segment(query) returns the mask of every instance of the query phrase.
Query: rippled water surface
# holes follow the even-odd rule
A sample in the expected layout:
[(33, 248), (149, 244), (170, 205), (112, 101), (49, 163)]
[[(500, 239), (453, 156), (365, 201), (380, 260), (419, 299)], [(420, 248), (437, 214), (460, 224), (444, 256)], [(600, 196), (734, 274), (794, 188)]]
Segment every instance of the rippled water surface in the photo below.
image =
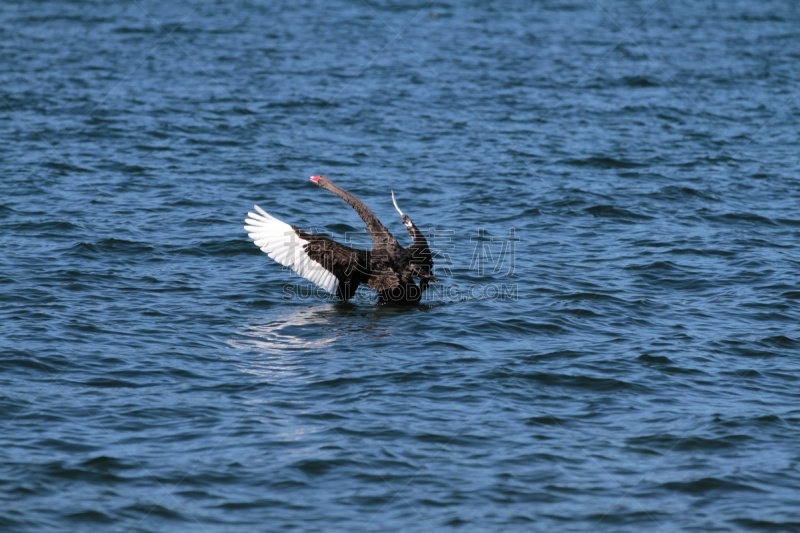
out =
[[(0, 530), (5, 531), (572, 531), (800, 531), (800, 139), (796, 122), (800, 112), (800, 7), (793, 1), (740, 2), (412, 2), (383, 0), (274, 2), (6, 2), (0, 10), (0, 132)], [(241, 227), (254, 202), (285, 221), (367, 247), (362, 223), (346, 203), (306, 181), (321, 171), (362, 198), (406, 242), (388, 191), (429, 235), (442, 281), (418, 308), (381, 307), (366, 290), (348, 305), (329, 301), (257, 250)]]

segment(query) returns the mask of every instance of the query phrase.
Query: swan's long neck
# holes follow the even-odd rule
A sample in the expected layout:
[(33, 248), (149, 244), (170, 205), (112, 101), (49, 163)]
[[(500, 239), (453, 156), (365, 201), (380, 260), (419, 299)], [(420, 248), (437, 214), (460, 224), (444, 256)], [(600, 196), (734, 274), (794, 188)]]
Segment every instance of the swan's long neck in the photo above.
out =
[(395, 247), (399, 246), (395, 238), (391, 233), (380, 221), (370, 209), (359, 199), (329, 180), (322, 187), (332, 192), (347, 202), (359, 215), (365, 223), (367, 229), (371, 235), (376, 249), (385, 249), (393, 246)]

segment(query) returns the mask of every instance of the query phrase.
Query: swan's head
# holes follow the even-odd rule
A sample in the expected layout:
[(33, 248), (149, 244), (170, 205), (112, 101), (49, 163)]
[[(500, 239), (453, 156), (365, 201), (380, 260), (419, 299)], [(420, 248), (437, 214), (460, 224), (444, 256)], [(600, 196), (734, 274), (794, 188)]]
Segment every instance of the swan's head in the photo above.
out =
[(310, 177), (310, 181), (311, 181), (321, 187), (322, 187), (330, 183), (330, 179), (327, 176), (323, 175), (315, 175)]

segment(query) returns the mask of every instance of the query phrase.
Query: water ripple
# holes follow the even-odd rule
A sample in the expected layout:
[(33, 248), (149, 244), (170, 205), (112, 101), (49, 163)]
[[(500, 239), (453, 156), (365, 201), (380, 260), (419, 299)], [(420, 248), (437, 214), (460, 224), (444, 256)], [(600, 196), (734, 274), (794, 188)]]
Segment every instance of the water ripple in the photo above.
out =
[[(796, 11), (787, 2), (657, 3), (646, 14), (634, 3), (591, 4), (563, 1), (506, 4), (405, 2), (331, 3), (206, 2), (190, 5), (145, 0), (111, 10), (104, 3), (51, 0), (0, 10), (5, 34), (0, 113), (4, 121), (0, 218), (4, 253), (0, 258), (0, 531), (79, 531), (424, 530), (713, 531), (799, 528), (797, 458), (798, 400), (798, 176)], [(418, 308), (380, 306), (368, 289), (346, 304), (334, 302), (257, 251), (240, 226), (254, 202), (287, 222), (368, 247), (359, 215), (306, 179), (324, 171), (365, 201), (404, 244), (410, 241), (391, 203), (390, 189), (430, 239), (440, 278)]]

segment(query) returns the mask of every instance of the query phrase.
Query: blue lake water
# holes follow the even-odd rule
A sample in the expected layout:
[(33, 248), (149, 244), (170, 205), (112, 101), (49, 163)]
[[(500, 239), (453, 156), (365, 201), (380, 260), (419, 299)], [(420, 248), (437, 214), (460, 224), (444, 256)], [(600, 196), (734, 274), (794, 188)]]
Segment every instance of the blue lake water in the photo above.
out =
[[(0, 468), (0, 531), (175, 531), (800, 531), (800, 109), (800, 6), (795, 2), (470, 1), (122, 2), (7, 2), (0, 10)], [(430, 237), (441, 282), (416, 309), (381, 306), (364, 290), (348, 305), (331, 301), (259, 252), (241, 227), (254, 202), (282, 220), (368, 248), (362, 222), (344, 202), (307, 181), (322, 172), (366, 202), (405, 243), (407, 237), (389, 193)]]

